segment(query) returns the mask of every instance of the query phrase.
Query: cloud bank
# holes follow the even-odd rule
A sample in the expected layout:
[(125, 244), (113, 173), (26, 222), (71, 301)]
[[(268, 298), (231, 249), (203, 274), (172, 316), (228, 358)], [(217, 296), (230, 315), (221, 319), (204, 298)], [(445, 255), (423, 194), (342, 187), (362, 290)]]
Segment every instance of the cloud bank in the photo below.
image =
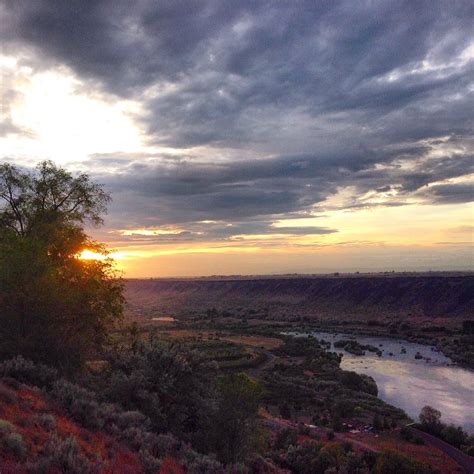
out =
[[(132, 119), (142, 133), (143, 149), (132, 153), (121, 150), (87, 155), (82, 164), (115, 195), (108, 224), (117, 239), (146, 242), (229, 241), (248, 235), (329, 235), (339, 230), (324, 224), (324, 215), (328, 211), (429, 204), (438, 205), (466, 203), (473, 200), (474, 37), (472, 31), (473, 6), (471, 1), (372, 1), (288, 2), (204, 0), (200, 2), (95, 0), (91, 1), (2, 1), (0, 39), (5, 57), (13, 57), (33, 74), (62, 67), (81, 82), (77, 92), (111, 102), (128, 99), (139, 105)], [(0, 135), (9, 136), (25, 133), (15, 125), (10, 112), (16, 96), (7, 76), (2, 92), (4, 116), (0, 124)], [(318, 215), (322, 224), (302, 227), (274, 223)], [(125, 234), (125, 229), (162, 229), (166, 231)], [(21, 162), (20, 155), (3, 157)]]

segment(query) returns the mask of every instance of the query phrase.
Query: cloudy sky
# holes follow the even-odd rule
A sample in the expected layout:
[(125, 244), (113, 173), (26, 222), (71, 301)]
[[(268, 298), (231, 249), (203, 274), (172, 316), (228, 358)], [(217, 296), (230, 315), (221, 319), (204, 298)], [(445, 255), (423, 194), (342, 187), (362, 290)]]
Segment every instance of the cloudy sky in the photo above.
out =
[(0, 159), (28, 168), (47, 158), (74, 171), (86, 171), (112, 194), (113, 200), (104, 228), (90, 230), (96, 238), (107, 242), (128, 276), (147, 276), (352, 271), (473, 269), (474, 8), (471, 0), (348, 1), (142, 0), (69, 0), (0, 0)]

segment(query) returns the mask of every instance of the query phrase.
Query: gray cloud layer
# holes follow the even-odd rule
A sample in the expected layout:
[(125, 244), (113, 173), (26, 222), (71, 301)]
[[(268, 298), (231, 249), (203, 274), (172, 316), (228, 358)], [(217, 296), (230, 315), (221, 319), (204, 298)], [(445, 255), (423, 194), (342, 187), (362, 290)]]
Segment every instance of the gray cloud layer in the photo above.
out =
[[(189, 232), (174, 238), (197, 238), (204, 229), (198, 221), (213, 220), (236, 224), (205, 230), (207, 237), (223, 238), (244, 233), (270, 233), (272, 219), (324, 211), (326, 199), (344, 188), (353, 187), (353, 198), (345, 204), (348, 209), (378, 204), (363, 197), (372, 190), (383, 198), (383, 205), (403, 205), (409, 197), (429, 203), (458, 203), (473, 200), (472, 185), (440, 181), (472, 174), (473, 86), (474, 63), (466, 51), (473, 42), (472, 30), (473, 6), (471, 1), (390, 1), (272, 2), (205, 0), (199, 2), (177, 1), (13, 1), (4, 1), (1, 37), (6, 52), (25, 55), (36, 69), (64, 63), (92, 86), (110, 94), (141, 101), (145, 112), (138, 119), (150, 144), (168, 145), (182, 150), (182, 158), (139, 156), (94, 156), (88, 164), (116, 195), (112, 218), (115, 226), (123, 224), (147, 226), (185, 224)], [(205, 150), (199, 160), (188, 155), (186, 148), (199, 145)], [(306, 233), (332, 232), (322, 226)], [(285, 233), (301, 233), (288, 228)]]

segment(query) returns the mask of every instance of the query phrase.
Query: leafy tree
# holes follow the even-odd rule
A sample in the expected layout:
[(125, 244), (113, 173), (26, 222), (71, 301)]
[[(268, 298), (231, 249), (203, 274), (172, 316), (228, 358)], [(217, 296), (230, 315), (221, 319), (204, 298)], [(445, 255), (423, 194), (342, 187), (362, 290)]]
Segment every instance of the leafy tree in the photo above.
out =
[[(76, 177), (48, 161), (40, 164), (34, 172), (25, 172), (9, 164), (0, 165), (0, 357), (4, 358), (19, 354), (31, 359), (48, 363), (66, 370), (78, 369), (92, 352), (104, 344), (110, 324), (121, 316), (123, 302), (121, 281), (116, 277), (111, 260), (107, 259), (104, 247), (88, 237), (83, 226), (88, 223), (100, 225), (110, 197), (84, 173)], [(89, 249), (104, 256), (104, 260), (81, 260), (78, 256), (83, 249)]]
[(255, 436), (258, 432), (256, 421), (259, 406), (262, 395), (262, 391), (258, 383), (242, 373), (223, 376), (219, 383), (218, 405), (212, 429), (215, 438), (214, 443), (215, 449), (221, 461), (227, 463), (233, 463), (245, 459), (255, 441)]
[(441, 432), (441, 436), (443, 440), (444, 440), (450, 444), (459, 448), (463, 445), (467, 445), (469, 441), (469, 435), (463, 430), (461, 426), (455, 426), (451, 424), (443, 427)]
[(427, 430), (434, 433), (438, 433), (442, 426), (440, 421), (442, 416), (441, 412), (430, 406), (424, 406), (421, 411), (419, 415), (419, 420), (423, 427)]

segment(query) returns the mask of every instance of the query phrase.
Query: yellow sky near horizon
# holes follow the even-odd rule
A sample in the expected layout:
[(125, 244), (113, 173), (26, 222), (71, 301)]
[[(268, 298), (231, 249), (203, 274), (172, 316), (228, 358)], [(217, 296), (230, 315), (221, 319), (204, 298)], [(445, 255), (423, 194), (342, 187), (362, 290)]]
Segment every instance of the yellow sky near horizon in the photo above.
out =
[[(303, 272), (312, 273), (339, 271), (383, 271), (389, 267), (398, 270), (410, 269), (431, 270), (468, 270), (474, 267), (474, 207), (469, 204), (383, 207), (362, 209), (350, 211), (328, 211), (323, 218), (281, 220), (275, 223), (275, 234), (239, 236), (225, 241), (156, 244), (152, 241), (142, 242), (123, 242), (111, 239), (108, 244), (116, 261), (117, 268), (130, 277), (171, 276), (190, 276), (245, 273), (254, 274)], [(335, 233), (320, 235), (284, 235), (277, 232), (278, 226), (288, 226), (303, 227), (320, 225), (322, 220), (327, 227), (338, 229)], [(129, 233), (136, 235), (153, 233), (152, 229), (138, 230)]]

